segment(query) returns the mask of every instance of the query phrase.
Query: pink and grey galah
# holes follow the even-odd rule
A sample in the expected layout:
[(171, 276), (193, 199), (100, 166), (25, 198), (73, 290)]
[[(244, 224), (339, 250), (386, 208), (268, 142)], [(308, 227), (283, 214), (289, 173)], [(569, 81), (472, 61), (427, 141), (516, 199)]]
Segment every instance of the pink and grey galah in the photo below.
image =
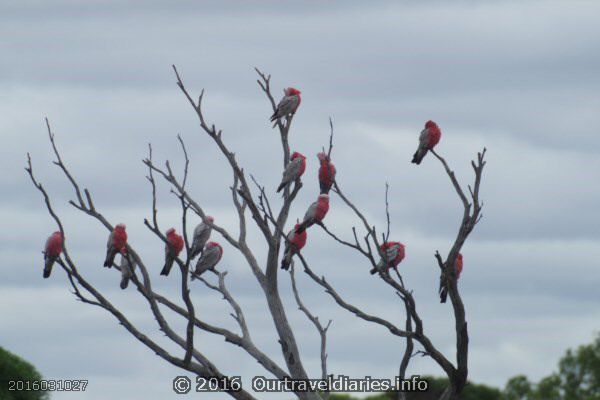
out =
[(125, 224), (117, 224), (112, 231), (109, 236), (107, 244), (107, 250), (106, 257), (104, 263), (104, 267), (112, 267), (116, 255), (122, 251), (126, 247), (127, 243), (127, 237), (126, 228)]
[(120, 288), (124, 290), (128, 287), (128, 284), (131, 278), (133, 277), (136, 265), (136, 263), (132, 256), (129, 255), (126, 248), (125, 248), (120, 251), (121, 257), (120, 265), (121, 273), (121, 279)]
[[(205, 245), (208, 241), (212, 232), (212, 227), (206, 223), (202, 222), (198, 224), (194, 230), (192, 244), (190, 251), (190, 259), (193, 259), (200, 254), (203, 250)], [(214, 218), (211, 216), (206, 216), (206, 220), (211, 224), (214, 222)]]
[(294, 114), (298, 108), (301, 102), (301, 92), (295, 88), (289, 87), (284, 90), (284, 95), (278, 104), (275, 111), (270, 119), (271, 122), (275, 122), (274, 127), (276, 124), (277, 120), (287, 117)]
[(413, 156), (412, 163), (419, 165), (427, 153), (435, 147), (440, 140), (441, 136), (441, 131), (436, 123), (430, 120), (426, 122), (425, 127), (421, 132), (419, 138), (419, 144), (417, 150)]
[(197, 263), (194, 271), (192, 274), (192, 280), (200, 276), (208, 270), (213, 270), (222, 258), (223, 252), (221, 245), (215, 242), (210, 242), (206, 244), (206, 245)]
[(288, 270), (292, 261), (292, 257), (296, 254), (305, 246), (307, 239), (307, 234), (306, 230), (299, 231), (300, 224), (296, 224), (294, 228), (286, 235), (288, 240), (286, 243), (285, 249), (281, 264), (281, 269)]
[(165, 264), (160, 274), (163, 275), (168, 276), (175, 260), (184, 247), (184, 242), (183, 237), (177, 234), (175, 228), (169, 228), (166, 233), (165, 258)]
[(320, 193), (324, 194), (328, 194), (335, 180), (336, 170), (327, 153), (321, 152), (317, 154), (320, 163), (320, 167), (318, 173), (319, 182), (320, 186)]
[[(440, 302), (445, 303), (447, 299), (448, 291), (448, 280), (449, 278), (443, 270), (440, 279), (440, 284), (439, 288)], [(455, 262), (454, 266), (455, 268), (456, 280), (459, 280), (463, 267), (463, 257), (461, 253), (458, 253)]]
[(59, 257), (62, 251), (63, 239), (63, 234), (59, 231), (54, 231), (48, 238), (45, 244), (44, 253), (44, 258), (45, 264), (43, 274), (43, 278), (48, 278), (50, 275), (54, 264)]
[(329, 194), (320, 194), (317, 200), (310, 205), (305, 215), (303, 220), (298, 229), (301, 232), (308, 228), (316, 223), (321, 223), (327, 213), (329, 209)]
[(285, 188), (285, 187), (293, 182), (298, 180), (302, 176), (305, 171), (306, 167), (306, 157), (298, 152), (294, 152), (291, 157), (290, 160), (283, 173), (282, 180), (277, 190), (278, 193)]
[(375, 267), (370, 270), (370, 274), (374, 274), (378, 272), (387, 272), (391, 268), (397, 268), (400, 262), (404, 259), (405, 255), (405, 247), (403, 243), (397, 242), (385, 242), (380, 246), (380, 250), (383, 256)]

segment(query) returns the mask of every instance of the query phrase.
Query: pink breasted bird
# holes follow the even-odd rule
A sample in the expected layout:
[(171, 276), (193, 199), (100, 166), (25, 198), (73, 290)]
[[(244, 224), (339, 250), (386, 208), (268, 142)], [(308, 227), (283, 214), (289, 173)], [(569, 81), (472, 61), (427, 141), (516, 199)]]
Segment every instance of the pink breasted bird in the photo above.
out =
[(380, 246), (380, 250), (384, 255), (379, 262), (376, 267), (371, 269), (369, 273), (374, 274), (378, 272), (381, 272), (387, 271), (391, 268), (397, 268), (400, 262), (404, 259), (405, 255), (405, 247), (402, 243), (398, 242), (385, 242)]
[(126, 248), (127, 242), (127, 237), (126, 228), (125, 224), (117, 224), (112, 231), (109, 236), (107, 244), (107, 251), (106, 258), (104, 262), (104, 267), (112, 267), (116, 255), (122, 251), (122, 249)]
[[(201, 253), (205, 245), (209, 239), (212, 231), (212, 227), (208, 224), (202, 222), (198, 224), (194, 230), (192, 244), (190, 251), (190, 259), (193, 259)], [(213, 224), (214, 218), (211, 216), (206, 216), (206, 220)]]
[(43, 277), (47, 279), (50, 275), (54, 264), (59, 257), (62, 251), (63, 237), (61, 231), (54, 231), (48, 238), (45, 244), (44, 253), (45, 267), (44, 265)]
[(421, 132), (419, 138), (419, 144), (417, 150), (413, 156), (412, 163), (419, 165), (427, 153), (435, 147), (440, 140), (441, 136), (441, 131), (436, 123), (430, 120), (426, 122), (425, 127)]
[(192, 280), (200, 276), (208, 270), (213, 270), (222, 258), (223, 252), (221, 245), (215, 242), (208, 242), (205, 247), (200, 258), (199, 258), (194, 271), (192, 274)]
[(303, 220), (298, 229), (300, 233), (307, 228), (313, 225), (322, 221), (326, 215), (329, 209), (329, 194), (320, 194), (317, 200), (311, 204), (306, 213)]
[(306, 157), (300, 153), (294, 152), (291, 157), (290, 160), (283, 173), (282, 180), (277, 190), (278, 193), (285, 188), (289, 184), (298, 180), (302, 176), (305, 171), (306, 167)]
[(282, 118), (295, 114), (301, 102), (301, 92), (295, 88), (289, 87), (284, 90), (284, 95), (278, 104), (275, 111), (270, 119), (271, 122), (275, 122), (274, 126), (276, 125), (276, 121)]
[[(440, 278), (439, 294), (440, 296), (440, 302), (445, 303), (447, 299), (448, 291), (448, 283), (446, 274), (443, 271)], [(458, 253), (455, 263), (454, 267), (455, 267), (456, 277), (457, 281), (459, 279), (463, 268), (463, 257), (461, 253)]]
[(175, 260), (184, 247), (184, 242), (183, 237), (177, 234), (175, 228), (169, 228), (166, 233), (165, 258), (165, 264), (160, 274), (163, 275), (168, 276)]
[(127, 288), (130, 280), (133, 277), (136, 265), (135, 260), (127, 253), (127, 248), (123, 248), (120, 253), (121, 255), (120, 267), (121, 271), (121, 279), (120, 288), (124, 290)]
[(336, 171), (335, 167), (331, 161), (329, 156), (325, 152), (321, 152), (317, 154), (320, 163), (320, 167), (318, 173), (319, 182), (320, 186), (320, 194), (328, 194), (335, 180)]
[(305, 229), (299, 232), (300, 224), (297, 223), (294, 228), (288, 233), (287, 237), (288, 241), (286, 243), (284, 254), (281, 264), (281, 268), (285, 270), (289, 269), (292, 259), (293, 255), (298, 254), (301, 249), (305, 246), (307, 239), (307, 233)]

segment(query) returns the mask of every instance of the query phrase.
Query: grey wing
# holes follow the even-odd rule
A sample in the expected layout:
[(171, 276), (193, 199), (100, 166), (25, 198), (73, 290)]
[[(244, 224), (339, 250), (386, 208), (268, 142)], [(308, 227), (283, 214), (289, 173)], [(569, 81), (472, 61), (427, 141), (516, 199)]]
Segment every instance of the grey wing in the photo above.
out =
[(419, 137), (419, 149), (423, 149), (427, 147), (429, 139), (429, 130), (426, 128), (422, 130)]
[(277, 114), (282, 117), (294, 112), (298, 104), (298, 100), (297, 96), (284, 96), (278, 105), (277, 108), (278, 111)]
[(111, 232), (108, 238), (107, 245), (107, 249), (110, 249), (112, 246), (114, 233), (112, 232)]
[(313, 202), (308, 209), (304, 217), (304, 221), (309, 220), (307, 219), (313, 218), (316, 212), (317, 204), (317, 202)]
[(133, 276), (133, 272), (135, 268), (135, 261), (132, 260), (132, 263), (130, 263), (128, 257), (122, 254), (121, 255), (121, 260), (120, 264), (121, 272), (123, 277), (127, 277), (129, 278)]
[(283, 173), (282, 182), (290, 182), (295, 179), (299, 172), (302, 164), (302, 160), (301, 158), (297, 158), (290, 162)]
[(397, 257), (398, 253), (398, 246), (394, 246), (386, 250), (386, 258), (388, 262), (390, 262), (392, 261)]
[(198, 261), (196, 265), (195, 274), (199, 275), (207, 270), (212, 268), (215, 266), (218, 259), (218, 249), (211, 247), (203, 252)]
[(200, 223), (196, 228), (194, 232), (194, 245), (196, 242), (199, 244), (200, 248), (203, 248), (210, 236), (212, 228), (208, 225), (203, 223)]

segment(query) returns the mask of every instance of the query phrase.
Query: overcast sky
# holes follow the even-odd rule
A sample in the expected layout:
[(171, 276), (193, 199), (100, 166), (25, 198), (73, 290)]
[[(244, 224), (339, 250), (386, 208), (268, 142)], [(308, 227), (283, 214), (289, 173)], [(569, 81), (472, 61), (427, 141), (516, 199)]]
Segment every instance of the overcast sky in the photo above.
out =
[[(112, 223), (126, 222), (131, 243), (139, 250), (153, 274), (156, 291), (178, 298), (177, 279), (159, 277), (163, 248), (141, 223), (150, 213), (150, 190), (141, 161), (152, 141), (157, 161), (171, 159), (176, 169), (182, 166), (176, 135), (181, 134), (190, 148), (192, 194), (221, 225), (237, 231), (229, 194), (231, 174), (213, 143), (199, 129), (196, 116), (176, 86), (170, 64), (175, 64), (193, 95), (205, 89), (205, 114), (219, 129), (247, 172), (255, 175), (273, 196), (281, 175), (280, 143), (268, 123), (270, 107), (256, 83), (255, 65), (271, 74), (274, 93), (290, 85), (302, 90), (303, 100), (290, 137), (292, 148), (309, 156), (304, 187), (290, 215), (299, 218), (317, 195), (316, 154), (328, 139), (328, 116), (336, 125), (334, 158), (339, 184), (376, 225), (384, 225), (383, 197), (386, 180), (391, 186), (392, 238), (406, 243), (407, 255), (401, 269), (414, 293), (429, 336), (452, 359), (454, 338), (450, 304), (440, 305), (437, 297), (438, 269), (432, 254), (449, 251), (461, 217), (461, 205), (438, 161), (428, 155), (419, 168), (409, 163), (425, 120), (436, 120), (444, 133), (438, 147), (465, 186), (472, 178), (469, 162), (485, 145), (489, 153), (481, 191), (485, 214), (464, 248), (465, 268), (460, 283), (470, 328), (470, 379), (500, 387), (511, 376), (523, 373), (535, 380), (552, 372), (564, 349), (589, 341), (600, 326), (600, 229), (600, 137), (596, 123), (600, 102), (600, 4), (593, 2), (394, 2), (210, 2), (0, 1), (0, 115), (1, 151), (0, 345), (34, 363), (47, 379), (89, 379), (85, 399), (161, 399), (173, 397), (171, 379), (182, 372), (165, 363), (126, 332), (108, 312), (75, 301), (63, 272), (56, 269), (51, 279), (42, 280), (42, 248), (47, 236), (56, 228), (23, 170), (27, 151), (66, 226), (68, 245), (83, 274), (147, 334), (173, 349), (159, 332), (145, 302), (132, 287), (122, 293), (116, 272), (101, 268), (107, 232), (97, 222), (75, 212), (66, 202), (73, 197), (64, 178), (53, 164), (43, 120), (48, 115), (65, 160), (78, 180), (92, 191), (98, 207)], [(301, 275), (299, 285), (306, 302), (321, 319), (334, 319), (329, 332), (329, 370), (337, 375), (389, 377), (395, 375), (405, 344), (381, 328), (356, 319), (340, 308), (312, 282)], [(348, 301), (402, 324), (403, 308), (393, 291), (367, 272), (369, 266), (349, 250), (337, 246), (318, 229), (312, 229), (304, 255)], [(275, 331), (263, 297), (249, 269), (234, 249), (227, 245), (220, 268), (227, 271), (230, 290), (244, 307), (256, 344), (281, 362)], [(250, 377), (264, 372), (256, 362), (217, 337), (198, 331), (195, 340), (225, 374)], [(319, 376), (318, 334), (293, 303), (288, 279), (283, 274), (280, 289), (310, 374)], [(208, 289), (196, 283), (191, 291), (199, 314), (209, 321), (236, 329), (225, 303)], [(326, 223), (341, 236), (350, 238), (355, 218), (334, 195)], [(179, 226), (178, 205), (164, 181), (159, 184), (160, 227)], [(409, 374), (442, 374), (430, 360), (418, 358), (410, 365)], [(261, 238), (254, 234), (249, 240), (262, 260)], [(53, 399), (77, 399), (77, 395), (54, 393)], [(184, 327), (178, 318), (169, 318), (183, 335)]]

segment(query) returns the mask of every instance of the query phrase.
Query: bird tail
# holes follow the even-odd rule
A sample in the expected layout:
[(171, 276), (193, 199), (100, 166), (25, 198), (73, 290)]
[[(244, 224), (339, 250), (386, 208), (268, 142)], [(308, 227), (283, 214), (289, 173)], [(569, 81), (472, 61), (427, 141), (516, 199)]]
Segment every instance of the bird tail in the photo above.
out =
[(442, 303), (446, 303), (448, 291), (448, 287), (445, 281), (445, 278), (443, 274), (440, 278), (440, 285), (439, 289), (440, 301)]
[(423, 149), (419, 148), (414, 154), (411, 162), (416, 164), (419, 165), (427, 153), (427, 149)]
[(274, 122), (275, 123), (273, 127), (275, 127), (276, 123), (276, 122), (278, 119), (279, 118), (277, 114), (277, 111), (275, 111), (270, 118), (270, 122)]
[(194, 259), (196, 257), (201, 253), (201, 248), (200, 250), (199, 246), (194, 246), (194, 244), (190, 250), (190, 259)]
[(312, 226), (315, 223), (308, 220), (306, 220), (299, 224), (298, 228), (296, 228), (296, 232), (298, 233), (301, 233), (305, 231), (308, 227)]
[(281, 192), (280, 191), (284, 189), (287, 184), (287, 182), (282, 182), (279, 186), (277, 190), (277, 193)]
[(116, 255), (116, 252), (112, 250), (107, 251), (107, 255), (103, 265), (106, 267), (111, 268), (114, 262), (114, 259)]
[(121, 280), (120, 287), (120, 288), (124, 290), (128, 287), (129, 279), (128, 277), (124, 276), (123, 276)]
[(321, 182), (320, 183), (320, 194), (329, 194), (329, 192), (331, 188), (331, 186), (333, 185)]
[(282, 259), (281, 264), (281, 268), (284, 270), (289, 270), (291, 264), (292, 258), (292, 252), (289, 250), (287, 248), (283, 258)]
[(377, 268), (373, 267), (375, 268), (373, 268), (370, 270), (370, 274), (373, 275), (377, 273)]
[(43, 277), (46, 278), (50, 277), (53, 265), (56, 259), (55, 257), (49, 256), (46, 259), (45, 265), (43, 273)]
[(172, 267), (174, 260), (173, 258), (169, 257), (166, 261), (164, 266), (160, 274), (161, 275), (168, 276)]

